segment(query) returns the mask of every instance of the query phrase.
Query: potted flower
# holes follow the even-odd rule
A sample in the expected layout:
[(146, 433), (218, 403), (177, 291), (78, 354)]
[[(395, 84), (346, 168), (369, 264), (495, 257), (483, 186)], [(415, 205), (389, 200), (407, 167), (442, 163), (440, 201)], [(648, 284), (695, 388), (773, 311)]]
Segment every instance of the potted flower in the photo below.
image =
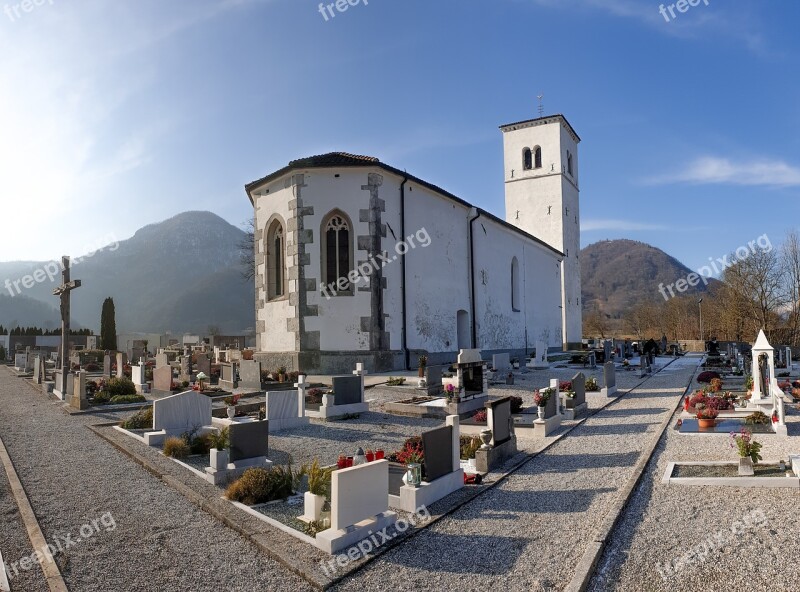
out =
[(216, 470), (223, 470), (227, 468), (229, 460), (228, 448), (230, 444), (229, 437), (229, 428), (226, 427), (222, 430), (209, 433), (208, 440), (210, 447), (210, 466)]
[(449, 402), (456, 402), (456, 403), (460, 401), (460, 389), (457, 389), (453, 384), (447, 384), (444, 388), (445, 395)]
[(382, 449), (376, 449), (375, 452), (375, 460), (383, 460), (385, 457), (385, 451)]
[(278, 381), (281, 382), (281, 383), (285, 381), (286, 375), (287, 370), (285, 366), (282, 366), (277, 369)]
[(372, 449), (367, 449), (365, 453), (366, 461), (368, 463), (372, 463), (375, 459), (375, 455)]
[(337, 469), (343, 469), (347, 467), (347, 459), (346, 455), (342, 454), (340, 454), (337, 461)]
[(718, 411), (716, 409), (709, 407), (703, 407), (697, 411), (696, 417), (700, 428), (712, 428), (715, 426), (718, 415)]
[(730, 433), (731, 441), (731, 447), (737, 448), (740, 457), (739, 464), (739, 475), (746, 476), (750, 476), (754, 475), (753, 465), (762, 459), (760, 454), (761, 444), (752, 440), (752, 433), (744, 428), (742, 428), (739, 434), (732, 432)]
[(534, 402), (538, 408), (538, 417), (543, 420), (545, 417), (545, 409), (548, 402), (553, 393), (553, 388), (548, 388), (541, 391), (536, 390), (534, 394)]
[(227, 407), (227, 415), (229, 419), (234, 419), (236, 415), (236, 407), (242, 395), (238, 395), (229, 396), (224, 399), (224, 401)]
[(319, 462), (316, 458), (307, 470), (308, 482), (308, 490), (304, 495), (304, 514), (303, 518), (311, 522), (315, 522), (319, 521), (326, 501), (330, 499), (331, 493), (331, 478), (332, 470), (329, 468), (324, 468), (320, 466)]
[(427, 365), (428, 359), (426, 355), (420, 355), (418, 358), (418, 378), (424, 378)]
[(205, 389), (205, 381), (209, 378), (203, 372), (199, 372), (201, 373), (197, 374), (196, 378), (198, 382), (198, 390), (202, 393)]

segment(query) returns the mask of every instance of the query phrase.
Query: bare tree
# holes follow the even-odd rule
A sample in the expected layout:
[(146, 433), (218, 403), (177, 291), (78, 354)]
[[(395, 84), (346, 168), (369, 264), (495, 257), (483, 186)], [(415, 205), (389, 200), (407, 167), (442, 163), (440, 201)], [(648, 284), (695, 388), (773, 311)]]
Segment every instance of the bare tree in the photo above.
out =
[(760, 250), (751, 253), (748, 257), (738, 260), (724, 272), (723, 278), (735, 295), (741, 306), (742, 312), (754, 321), (758, 328), (763, 328), (766, 334), (777, 328), (776, 315), (788, 301), (785, 289), (781, 258), (776, 250), (766, 251)]
[(786, 288), (788, 319), (787, 325), (788, 333), (788, 342), (794, 345), (798, 345), (800, 318), (800, 235), (794, 230), (789, 230), (782, 248), (782, 256)]
[(599, 308), (595, 307), (583, 314), (584, 328), (584, 333), (587, 335), (597, 335), (604, 340), (611, 330), (611, 321)]
[(255, 218), (250, 218), (244, 225), (245, 234), (238, 246), (240, 250), (240, 261), (242, 265), (242, 277), (247, 281), (252, 281), (255, 277), (256, 273), (255, 262)]

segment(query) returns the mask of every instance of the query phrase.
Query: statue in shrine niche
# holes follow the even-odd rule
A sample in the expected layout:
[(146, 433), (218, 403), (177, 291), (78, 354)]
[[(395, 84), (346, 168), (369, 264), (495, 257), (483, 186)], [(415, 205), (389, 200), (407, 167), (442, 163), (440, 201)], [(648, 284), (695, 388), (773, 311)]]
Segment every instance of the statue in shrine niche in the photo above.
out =
[(769, 383), (770, 378), (769, 373), (768, 354), (761, 354), (758, 359), (760, 387), (761, 387), (761, 396), (765, 397), (770, 394)]

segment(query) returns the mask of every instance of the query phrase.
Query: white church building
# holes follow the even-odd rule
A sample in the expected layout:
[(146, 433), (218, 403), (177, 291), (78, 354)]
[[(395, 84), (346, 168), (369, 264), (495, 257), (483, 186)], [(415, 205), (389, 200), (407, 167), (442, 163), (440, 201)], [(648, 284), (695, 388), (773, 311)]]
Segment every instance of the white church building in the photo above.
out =
[(333, 153), (291, 161), (287, 166), (245, 186), (254, 208), (255, 226), (257, 357), (271, 369), (282, 365), (309, 373), (349, 373), (359, 361), (371, 372), (416, 368), (418, 355), (428, 355), (429, 364), (453, 362), (460, 348), (480, 348), (486, 358), (493, 353), (507, 352), (522, 359), (543, 341), (551, 351), (578, 346), (581, 340), (580, 227), (577, 134), (561, 114), (501, 126), (504, 143), (505, 220), (432, 184), (369, 156)]

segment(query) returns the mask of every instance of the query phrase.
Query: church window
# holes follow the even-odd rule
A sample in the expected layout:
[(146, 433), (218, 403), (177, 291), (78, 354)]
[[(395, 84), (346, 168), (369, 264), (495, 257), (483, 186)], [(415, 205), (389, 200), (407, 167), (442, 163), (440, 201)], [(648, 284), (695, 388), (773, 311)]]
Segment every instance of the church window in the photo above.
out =
[(532, 169), (533, 165), (533, 161), (531, 149), (527, 148), (523, 150), (523, 170), (528, 170)]
[(538, 169), (542, 167), (542, 149), (537, 145), (534, 149), (534, 168)]
[(567, 150), (567, 170), (570, 175), (573, 175), (573, 162), (571, 153)]
[(275, 299), (285, 296), (285, 238), (283, 226), (280, 220), (276, 219), (269, 225), (266, 238), (267, 282), (268, 299)]
[(521, 303), (520, 292), (519, 265), (517, 257), (513, 257), (511, 264), (511, 290), (512, 310), (519, 311)]
[(338, 293), (342, 292), (351, 293), (353, 288), (347, 277), (352, 269), (352, 226), (347, 216), (337, 211), (330, 214), (325, 220), (323, 224), (322, 258), (324, 283)]

